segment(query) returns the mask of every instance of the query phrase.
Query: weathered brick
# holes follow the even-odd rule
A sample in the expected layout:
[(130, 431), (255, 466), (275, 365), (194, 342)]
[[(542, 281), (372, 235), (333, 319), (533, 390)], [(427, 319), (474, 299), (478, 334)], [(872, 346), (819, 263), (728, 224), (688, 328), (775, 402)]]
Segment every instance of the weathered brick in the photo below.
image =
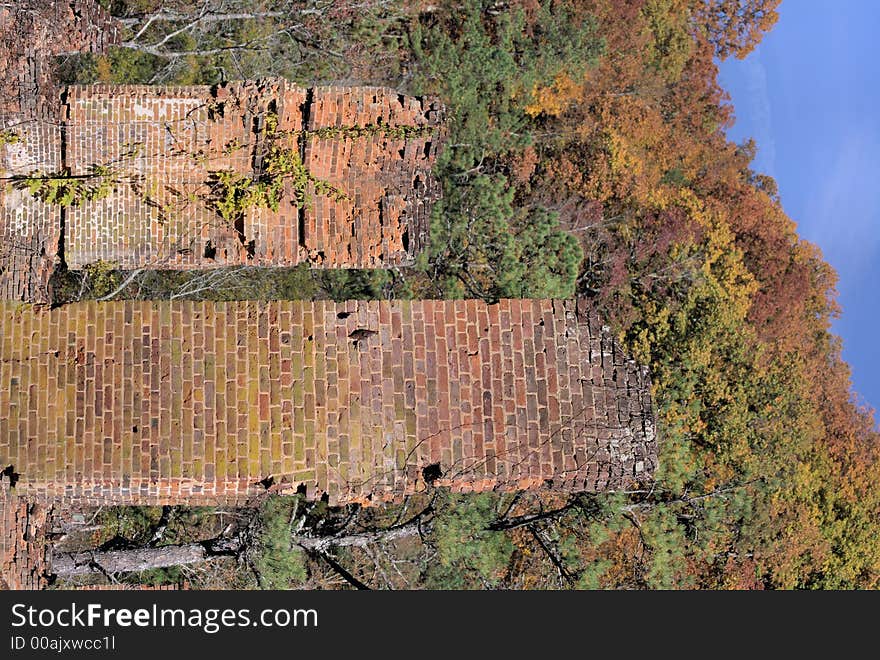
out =
[[(4, 176), (27, 175), (36, 170), (57, 171), (61, 167), (60, 90), (53, 79), (54, 55), (86, 51), (99, 52), (119, 38), (119, 26), (95, 0), (19, 0), (0, 5), (0, 130), (11, 128), (20, 139), (15, 143), (0, 147), (0, 171)], [(47, 302), (49, 298), (48, 284), (58, 248), (61, 227), (59, 208), (33, 199), (26, 191), (0, 185), (0, 299)]]
[[(328, 492), (333, 503), (364, 501), (370, 496), (397, 497), (425, 488), (421, 469), (439, 462), (443, 483), (460, 489), (513, 488), (524, 482), (605, 490), (650, 478), (657, 452), (647, 374), (630, 360), (613, 367), (621, 377), (589, 381), (591, 359), (601, 358), (583, 338), (595, 336), (612, 351), (620, 351), (597, 319), (568, 301), (510, 301), (491, 306), (478, 301), (210, 303), (158, 303), (82, 303), (55, 310), (0, 304), (0, 345), (10, 357), (0, 370), (5, 435), (0, 443), (0, 463), (22, 472), (18, 488), (23, 495), (60, 497), (73, 487), (83, 503), (168, 503), (245, 498), (260, 491), (257, 482), (269, 476), (295, 490), (300, 474), (311, 474), (304, 486), (312, 493)], [(54, 376), (63, 371), (77, 374), (74, 385)], [(541, 340), (535, 338), (536, 322), (544, 322)], [(523, 337), (511, 347), (503, 337)], [(217, 335), (204, 350), (205, 337)]]

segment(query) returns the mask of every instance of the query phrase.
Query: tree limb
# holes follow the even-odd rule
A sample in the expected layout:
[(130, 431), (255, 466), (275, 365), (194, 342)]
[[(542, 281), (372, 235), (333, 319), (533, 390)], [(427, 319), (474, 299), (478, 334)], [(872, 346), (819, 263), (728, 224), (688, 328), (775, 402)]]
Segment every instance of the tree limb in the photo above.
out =
[(349, 572), (327, 553), (323, 552), (314, 553), (325, 561), (334, 571), (342, 577), (350, 584), (359, 590), (371, 590), (370, 587), (365, 584), (352, 574)]
[(307, 551), (321, 553), (325, 552), (332, 547), (355, 547), (364, 548), (371, 544), (399, 539), (419, 535), (419, 518), (400, 526), (384, 530), (361, 532), (340, 536), (331, 536), (314, 538), (306, 537), (299, 537), (294, 539), (295, 544)]
[(206, 542), (150, 548), (140, 548), (127, 550), (68, 552), (53, 554), (51, 565), (53, 574), (64, 578), (97, 573), (108, 575), (127, 572), (138, 572), (151, 569), (200, 563), (216, 557), (237, 555), (241, 547), (239, 539), (218, 538)]

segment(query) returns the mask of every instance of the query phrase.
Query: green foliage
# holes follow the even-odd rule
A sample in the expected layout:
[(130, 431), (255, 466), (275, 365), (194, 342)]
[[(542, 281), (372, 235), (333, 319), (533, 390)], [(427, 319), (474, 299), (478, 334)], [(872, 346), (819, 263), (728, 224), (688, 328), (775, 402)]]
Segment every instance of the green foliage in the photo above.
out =
[(535, 120), (525, 111), (535, 89), (552, 83), (560, 74), (580, 78), (601, 47), (591, 23), (575, 20), (564, 4), (544, 2), (537, 7), (537, 16), (527, 25), (523, 11), (487, 11), (493, 3), (469, 0), (462, 7), (426, 28), (417, 23), (412, 25), (411, 42), (414, 57), (418, 60), (415, 91), (438, 93), (447, 104), (450, 118), (448, 144), (438, 159), (436, 170), (445, 195), (433, 210), (430, 247), (418, 265), (443, 297), (571, 297), (582, 257), (577, 239), (560, 229), (557, 216), (538, 205), (521, 206), (518, 202), (519, 191), (499, 172), (512, 155), (532, 143)]
[(436, 518), (429, 542), (436, 548), (437, 558), (426, 566), (423, 575), (427, 588), (475, 589), (497, 586), (502, 578), (511, 559), (514, 547), (510, 539), (506, 534), (488, 531), (489, 524), (498, 518), (499, 508), (504, 502), (494, 493), (467, 495), (452, 493), (444, 493), (439, 504), (442, 508)]
[(689, 546), (685, 537), (685, 528), (681, 525), (676, 512), (668, 507), (656, 507), (641, 524), (639, 531), (651, 553), (644, 585), (651, 589), (688, 588), (694, 586), (691, 577), (687, 575), (687, 559), (681, 549)]
[(0, 148), (11, 144), (15, 144), (21, 141), (20, 135), (14, 131), (10, 129), (0, 130)]
[(519, 209), (514, 208), (514, 190), (502, 176), (477, 175), (466, 184), (457, 183), (453, 178), (444, 179), (444, 197), (435, 206), (432, 219), (431, 243), (427, 253), (422, 258), (422, 268), (432, 273), (436, 284), (449, 297), (473, 296), (491, 299), (508, 298), (568, 298), (572, 296), (583, 253), (576, 238), (559, 227), (557, 216), (543, 208)]
[(539, 5), (538, 16), (527, 29), (524, 13), (518, 10), (488, 12), (497, 4), (489, 0), (467, 0), (426, 29), (414, 22), (411, 29), (410, 44), (418, 66), (413, 88), (418, 93), (440, 94), (448, 105), (450, 120), (450, 146), (441, 157), (440, 166), (463, 172), (484, 160), (530, 144), (529, 119), (525, 112), (533, 89), (551, 84), (561, 73), (579, 79), (599, 52), (600, 42), (591, 23), (576, 21), (564, 3), (543, 2)]
[(303, 555), (300, 550), (292, 546), (292, 522), (299, 504), (298, 497), (273, 496), (266, 499), (259, 510), (260, 530), (256, 554), (252, 561), (256, 571), (260, 577), (260, 586), (265, 589), (284, 589), (295, 588), (307, 578)]
[[(122, 539), (131, 545), (142, 544), (150, 540), (156, 528), (163, 519), (164, 508), (160, 506), (114, 506), (102, 508), (95, 517), (95, 524), (100, 526), (99, 536), (102, 543), (113, 538)], [(158, 546), (182, 544), (205, 538), (212, 538), (216, 533), (214, 509), (206, 507), (181, 507), (171, 507), (164, 521), (165, 527), (161, 538), (158, 542)]]
[(527, 215), (521, 210), (512, 228), (515, 233), (512, 248), (498, 257), (497, 297), (530, 298), (570, 298), (574, 295), (575, 283), (583, 257), (583, 252), (576, 237), (560, 228), (557, 214), (537, 206)]
[[(62, 72), (65, 78), (73, 78), (76, 83), (81, 84), (107, 83), (112, 84), (131, 84), (131, 81), (149, 81), (161, 64), (161, 58), (147, 53), (124, 48), (110, 47), (106, 54), (84, 54), (76, 58), (72, 58), (71, 64), (67, 64), (68, 69)], [(182, 80), (178, 84), (188, 84)]]
[(260, 205), (269, 206), (264, 198), (262, 189), (258, 189), (258, 184), (250, 178), (231, 170), (220, 170), (212, 173), (215, 177), (213, 205), (221, 217), (231, 223), (243, 215), (246, 211), (252, 207)]
[(118, 287), (121, 281), (121, 276), (114, 262), (100, 260), (86, 265), (83, 269), (83, 274), (87, 281), (90, 295), (93, 298), (101, 298), (108, 295)]
[(65, 207), (79, 207), (85, 202), (100, 200), (110, 195), (115, 189), (118, 183), (118, 173), (111, 167), (93, 164), (86, 175), (74, 175), (67, 173), (56, 173), (46, 174), (38, 171), (26, 176), (13, 177), (13, 186), (19, 189), (25, 189), (33, 196), (48, 204), (54, 204)]
[(238, 173), (232, 170), (222, 170), (214, 172), (212, 205), (219, 215), (228, 222), (233, 223), (251, 208), (263, 207), (277, 212), (287, 184), (292, 189), (292, 200), (298, 207), (307, 205), (310, 184), (316, 195), (325, 195), (337, 201), (347, 198), (344, 193), (330, 184), (311, 175), (303, 164), (298, 150), (278, 143), (283, 137), (275, 133), (278, 118), (270, 114), (267, 119), (267, 139), (269, 143), (262, 161), (262, 171), (256, 179)]
[(103, 540), (119, 538), (135, 543), (148, 541), (153, 528), (160, 520), (162, 513), (162, 507), (115, 506), (102, 508), (94, 522), (102, 528), (100, 534)]
[(316, 271), (315, 276), (319, 286), (327, 298), (335, 301), (356, 300), (372, 300), (384, 298), (384, 292), (386, 288), (393, 284), (393, 277), (389, 271), (381, 270), (330, 269)]
[(59, 172), (48, 174), (41, 172), (35, 172), (29, 175), (13, 177), (12, 185), (16, 188), (26, 190), (33, 196), (48, 204), (56, 204), (60, 206), (80, 206), (85, 202), (90, 202), (105, 198), (116, 189), (118, 174), (114, 168), (103, 165), (91, 165), (87, 174), (77, 175)]

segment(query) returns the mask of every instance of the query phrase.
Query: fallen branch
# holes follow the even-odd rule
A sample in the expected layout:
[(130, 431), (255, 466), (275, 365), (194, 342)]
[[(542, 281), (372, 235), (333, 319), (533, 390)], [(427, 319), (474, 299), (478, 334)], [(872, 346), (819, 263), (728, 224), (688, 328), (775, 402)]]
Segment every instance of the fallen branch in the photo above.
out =
[(241, 548), (240, 540), (234, 538), (219, 538), (204, 542), (181, 545), (173, 545), (155, 548), (141, 548), (125, 550), (103, 551), (94, 550), (68, 553), (54, 553), (52, 559), (52, 572), (59, 577), (70, 577), (94, 574), (112, 575), (118, 573), (137, 572), (152, 569), (201, 563), (213, 558), (225, 556), (236, 556)]

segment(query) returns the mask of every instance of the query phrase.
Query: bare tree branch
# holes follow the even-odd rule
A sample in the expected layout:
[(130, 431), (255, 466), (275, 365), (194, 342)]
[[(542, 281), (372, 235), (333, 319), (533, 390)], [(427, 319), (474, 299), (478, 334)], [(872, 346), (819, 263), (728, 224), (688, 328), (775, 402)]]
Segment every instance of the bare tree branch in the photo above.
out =
[(419, 535), (420, 519), (416, 519), (397, 527), (384, 530), (370, 531), (350, 534), (342, 536), (331, 536), (314, 538), (302, 537), (295, 539), (295, 543), (305, 550), (322, 553), (333, 547), (357, 547), (364, 548), (371, 544), (396, 540)]

